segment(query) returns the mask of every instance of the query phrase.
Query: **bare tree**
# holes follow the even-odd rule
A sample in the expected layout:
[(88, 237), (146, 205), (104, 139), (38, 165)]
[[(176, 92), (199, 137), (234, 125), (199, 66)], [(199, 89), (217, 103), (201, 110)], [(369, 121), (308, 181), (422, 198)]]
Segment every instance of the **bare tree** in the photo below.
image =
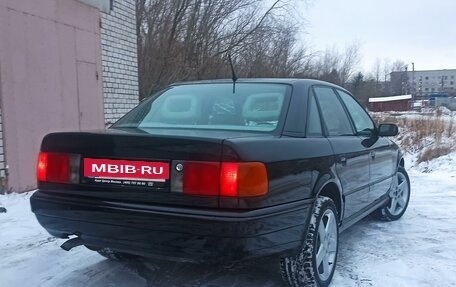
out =
[(339, 50), (334, 47), (328, 48), (323, 52), (314, 54), (308, 57), (310, 60), (307, 71), (303, 76), (306, 77), (318, 79), (334, 83), (339, 85), (346, 86), (356, 70), (359, 63), (360, 56), (359, 51), (359, 46), (357, 43), (353, 43), (346, 48), (344, 52), (339, 52)]
[(140, 93), (144, 97), (174, 81), (225, 77), (229, 75), (229, 70), (225, 60), (228, 53), (232, 55), (241, 76), (292, 76), (300, 71), (306, 51), (297, 44), (296, 37), (298, 30), (294, 17), (285, 17), (292, 11), (291, 7), (295, 1), (289, 0), (275, 0), (266, 7), (263, 0), (178, 0), (174, 1), (158, 0), (137, 0), (138, 22), (137, 21), (139, 59)]
[(140, 87), (140, 96), (145, 97), (173, 82), (187, 80), (226, 78), (231, 76), (230, 68), (227, 62), (227, 56), (231, 54), (238, 77), (293, 77), (321, 79), (356, 90), (356, 94), (364, 103), (367, 96), (378, 95), (381, 75), (381, 65), (376, 63), (374, 77), (366, 77), (362, 74), (357, 73), (360, 59), (359, 44), (355, 43), (348, 46), (341, 52), (334, 47), (320, 52), (308, 50), (304, 40), (299, 37), (303, 26), (303, 20), (297, 12), (296, 6), (311, 0), (274, 0), (270, 1), (258, 0), (137, 0), (137, 21)]
[(374, 88), (376, 97), (380, 96), (381, 92), (380, 93), (381, 87), (381, 83), (382, 75), (381, 77), (382, 69), (382, 63), (380, 59), (378, 58), (377, 58), (374, 63), (372, 69), (372, 75), (375, 80), (375, 86)]
[(360, 46), (358, 43), (354, 42), (346, 48), (343, 58), (342, 65), (340, 69), (340, 75), (341, 85), (345, 85), (358, 67), (360, 60), (360, 55), (359, 50)]
[(404, 71), (408, 66), (404, 61), (400, 60), (397, 60), (393, 62), (391, 66), (391, 72), (393, 72)]

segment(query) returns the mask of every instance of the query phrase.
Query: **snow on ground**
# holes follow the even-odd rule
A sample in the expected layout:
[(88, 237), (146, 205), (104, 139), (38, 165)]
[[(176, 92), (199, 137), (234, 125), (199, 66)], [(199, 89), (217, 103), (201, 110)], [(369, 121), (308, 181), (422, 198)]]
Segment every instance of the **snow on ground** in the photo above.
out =
[(414, 163), (411, 164), (414, 164), (421, 172), (425, 172), (427, 173), (435, 171), (442, 172), (446, 172), (451, 174), (456, 175), (456, 153), (450, 153), (452, 154), (445, 155), (433, 160), (429, 162), (423, 162), (418, 164)]
[[(340, 241), (339, 258), (332, 286), (350, 287), (355, 286), (456, 286), (456, 173), (454, 167), (456, 153), (450, 156), (453, 167), (449, 166), (446, 158), (435, 160), (435, 169), (429, 173), (421, 173), (418, 166), (409, 171), (412, 184), (412, 196), (408, 210), (401, 220), (394, 222), (381, 222), (368, 218), (364, 219), (341, 235)], [(58, 248), (65, 240), (52, 238), (41, 228), (30, 210), (29, 200), (30, 194), (15, 194), (0, 197), (0, 204), (7, 208), (9, 212), (0, 214), (0, 285), (5, 287), (14, 286), (108, 286), (112, 287), (125, 286), (267, 286), (283, 286), (277, 267), (277, 261), (272, 258), (266, 258), (228, 269), (218, 266), (183, 264), (155, 261), (133, 261), (124, 263), (112, 262), (80, 246), (68, 252)]]

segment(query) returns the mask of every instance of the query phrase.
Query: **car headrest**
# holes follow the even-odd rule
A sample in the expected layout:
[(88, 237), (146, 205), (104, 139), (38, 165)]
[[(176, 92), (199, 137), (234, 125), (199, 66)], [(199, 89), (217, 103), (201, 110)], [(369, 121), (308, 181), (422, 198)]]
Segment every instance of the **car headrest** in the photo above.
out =
[(283, 99), (284, 94), (278, 93), (263, 93), (259, 94), (253, 94), (248, 96), (243, 106), (243, 116), (245, 120), (250, 121), (271, 121), (278, 120), (279, 115), (282, 107)]
[(160, 118), (163, 120), (179, 120), (177, 121), (197, 119), (199, 113), (199, 107), (200, 107), (198, 99), (193, 96), (187, 95), (174, 95), (166, 98), (164, 101), (160, 110)]

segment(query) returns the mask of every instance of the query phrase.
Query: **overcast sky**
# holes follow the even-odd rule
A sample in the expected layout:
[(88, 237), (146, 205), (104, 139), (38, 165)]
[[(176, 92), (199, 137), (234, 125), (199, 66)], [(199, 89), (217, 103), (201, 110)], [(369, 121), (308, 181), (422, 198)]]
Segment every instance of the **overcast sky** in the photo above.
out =
[(355, 41), (360, 43), (362, 56), (360, 67), (369, 73), (377, 58), (394, 60), (400, 59), (407, 63), (415, 62), (415, 70), (434, 69), (456, 69), (456, 0), (376, 0), (312, 0), (312, 4), (305, 9), (306, 11), (304, 16), (307, 22), (306, 37), (310, 41), (314, 49), (323, 50), (327, 47), (335, 46), (340, 49)]

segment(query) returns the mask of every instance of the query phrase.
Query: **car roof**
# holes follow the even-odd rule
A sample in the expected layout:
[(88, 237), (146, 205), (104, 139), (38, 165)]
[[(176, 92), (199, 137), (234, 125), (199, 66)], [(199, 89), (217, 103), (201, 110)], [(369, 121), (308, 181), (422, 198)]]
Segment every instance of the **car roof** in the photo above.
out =
[[(311, 85), (323, 85), (330, 86), (344, 90), (345, 89), (337, 85), (327, 82), (313, 79), (291, 78), (239, 78), (235, 83), (272, 83), (285, 84), (296, 85), (298, 84), (310, 86)], [(211, 80), (203, 80), (193, 81), (177, 82), (172, 84), (171, 86), (179, 85), (192, 84), (202, 84), (225, 83), (231, 83), (234, 81), (231, 79), (213, 79)]]

